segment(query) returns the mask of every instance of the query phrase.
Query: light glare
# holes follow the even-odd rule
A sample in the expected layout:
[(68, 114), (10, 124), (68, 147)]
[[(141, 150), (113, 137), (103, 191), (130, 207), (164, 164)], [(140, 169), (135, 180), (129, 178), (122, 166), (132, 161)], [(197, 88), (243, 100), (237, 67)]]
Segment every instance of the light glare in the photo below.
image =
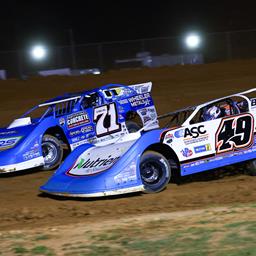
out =
[(194, 49), (199, 47), (201, 42), (201, 39), (199, 35), (195, 34), (191, 34), (189, 35), (185, 38), (185, 40), (186, 46), (191, 49)]
[(47, 53), (47, 52), (44, 46), (38, 45), (36, 46), (34, 46), (31, 51), (31, 56), (36, 60), (41, 60), (45, 58)]

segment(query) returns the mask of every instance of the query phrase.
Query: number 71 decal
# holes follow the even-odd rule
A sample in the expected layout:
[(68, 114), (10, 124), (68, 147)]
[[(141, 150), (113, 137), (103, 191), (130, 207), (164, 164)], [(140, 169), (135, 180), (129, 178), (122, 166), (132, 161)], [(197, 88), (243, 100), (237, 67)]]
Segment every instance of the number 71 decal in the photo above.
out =
[(109, 105), (105, 105), (95, 108), (94, 109), (94, 121), (96, 124), (96, 133), (97, 137), (99, 137), (103, 136), (117, 132), (121, 130), (121, 124), (118, 123), (118, 115), (115, 103), (110, 103)]
[(241, 148), (248, 147), (252, 144), (254, 137), (253, 139), (254, 125), (254, 120), (252, 115), (250, 114), (243, 114), (241, 115), (222, 119), (222, 120), (216, 134), (216, 153), (221, 153), (225, 152), (230, 151), (237, 148), (237, 149)]

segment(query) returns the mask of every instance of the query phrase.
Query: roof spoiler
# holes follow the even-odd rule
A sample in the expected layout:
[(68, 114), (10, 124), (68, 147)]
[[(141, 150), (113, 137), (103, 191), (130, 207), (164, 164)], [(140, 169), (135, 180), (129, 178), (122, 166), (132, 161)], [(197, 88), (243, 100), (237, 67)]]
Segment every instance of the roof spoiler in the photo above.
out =
[(136, 91), (136, 92), (140, 94), (145, 93), (151, 92), (152, 86), (152, 82), (148, 82), (144, 83), (131, 85), (128, 86), (130, 87)]

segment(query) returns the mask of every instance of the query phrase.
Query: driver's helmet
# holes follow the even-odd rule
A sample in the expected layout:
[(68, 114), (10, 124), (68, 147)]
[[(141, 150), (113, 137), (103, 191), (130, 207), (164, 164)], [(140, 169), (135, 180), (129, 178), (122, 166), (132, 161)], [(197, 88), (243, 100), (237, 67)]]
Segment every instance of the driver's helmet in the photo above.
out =
[(244, 112), (248, 111), (248, 102), (245, 100), (242, 101), (238, 103), (237, 104), (238, 109), (239, 107), (240, 112)]
[(206, 121), (210, 120), (214, 120), (220, 117), (221, 115), (221, 111), (220, 107), (214, 106), (210, 107), (208, 110), (207, 108), (203, 114), (203, 119)]

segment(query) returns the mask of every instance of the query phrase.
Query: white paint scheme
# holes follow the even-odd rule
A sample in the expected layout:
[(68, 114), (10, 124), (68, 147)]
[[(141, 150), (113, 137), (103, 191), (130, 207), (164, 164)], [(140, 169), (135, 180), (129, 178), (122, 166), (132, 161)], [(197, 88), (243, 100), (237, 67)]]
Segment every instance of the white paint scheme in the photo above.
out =
[[(215, 147), (215, 134), (217, 130), (222, 119), (220, 117), (219, 119), (203, 122), (191, 125), (177, 129), (172, 130), (167, 133), (164, 140), (164, 143), (168, 145), (175, 150), (176, 154), (180, 161), (188, 160), (206, 155), (212, 154), (216, 152)], [(193, 138), (190, 136), (185, 137), (187, 138), (182, 137), (178, 138), (174, 136), (172, 143), (168, 143), (168, 135), (173, 134), (173, 136), (175, 132), (179, 130), (184, 130), (185, 128), (200, 127), (198, 126), (203, 125), (206, 132), (205, 134), (200, 134), (197, 138)], [(199, 153), (195, 153), (195, 147), (207, 145), (208, 144), (212, 145), (210, 146), (211, 150), (203, 151)], [(182, 153), (182, 152), (186, 147), (194, 153), (190, 156), (185, 157)]]
[[(256, 92), (256, 88), (255, 88), (239, 93), (224, 97), (201, 104), (195, 107), (192, 113), (181, 126), (181, 127), (168, 131), (165, 135), (163, 143), (171, 147), (175, 152), (180, 162), (181, 161), (192, 160), (192, 159), (204, 156), (211, 155), (216, 153), (216, 140), (215, 136), (224, 117), (213, 120), (206, 121), (190, 124), (191, 121), (201, 109), (216, 102), (217, 102), (233, 97), (239, 97), (247, 101), (248, 105), (248, 112), (244, 113), (240, 113), (240, 115), (249, 115), (245, 113), (250, 113), (254, 118), (254, 124), (253, 131), (255, 130), (256, 124), (255, 120), (256, 114), (252, 109), (250, 99), (245, 95), (254, 92)], [(202, 134), (195, 138), (189, 135), (185, 136), (175, 136), (175, 133), (182, 130), (194, 128), (195, 129), (199, 127), (199, 126), (203, 126), (206, 133)], [(190, 150), (190, 154), (186, 156), (181, 151), (185, 149)], [(207, 150), (203, 150), (195, 151), (199, 147), (207, 147)], [(214, 157), (217, 158), (218, 154)]]
[(70, 197), (82, 197), (87, 198), (94, 197), (111, 196), (116, 195), (129, 193), (140, 192), (145, 191), (145, 189), (143, 185), (133, 187), (120, 189), (107, 191), (94, 193), (86, 194), (77, 194), (61, 193), (57, 193), (41, 190), (39, 191), (43, 192), (47, 192), (49, 194), (61, 196)]
[(24, 126), (31, 125), (32, 123), (32, 122), (30, 117), (25, 117), (23, 118), (15, 119), (7, 128), (7, 129), (11, 129), (12, 128)]
[(36, 167), (44, 165), (44, 161), (43, 157), (39, 157), (27, 161), (15, 164), (3, 166), (0, 166), (0, 173), (5, 173), (18, 171), (22, 170)]

